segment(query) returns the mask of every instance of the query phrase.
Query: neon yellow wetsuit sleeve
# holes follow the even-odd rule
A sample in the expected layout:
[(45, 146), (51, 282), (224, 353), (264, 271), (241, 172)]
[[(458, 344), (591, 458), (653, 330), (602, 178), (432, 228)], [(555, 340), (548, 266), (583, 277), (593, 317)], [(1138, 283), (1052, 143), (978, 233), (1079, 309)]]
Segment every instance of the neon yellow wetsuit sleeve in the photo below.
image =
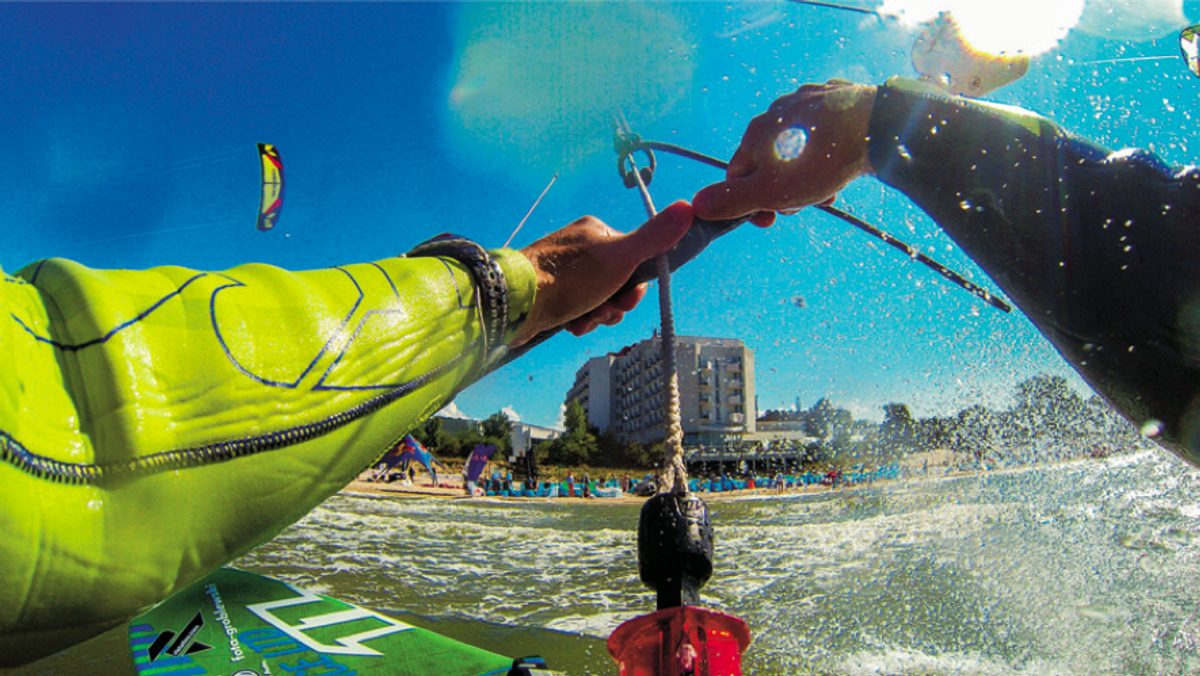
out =
[[(252, 264), (215, 274), (168, 266), (144, 271), (94, 270), (58, 258), (44, 261), (2, 278), (0, 331), (0, 612), (0, 664), (32, 660), (117, 624), (268, 539), (348, 483), (409, 429), (483, 374), (484, 343), (474, 284), (467, 268), (448, 258), (394, 259), (299, 273)], [(510, 338), (532, 305), (536, 280), (531, 265), (519, 251), (492, 251), (508, 279)]]

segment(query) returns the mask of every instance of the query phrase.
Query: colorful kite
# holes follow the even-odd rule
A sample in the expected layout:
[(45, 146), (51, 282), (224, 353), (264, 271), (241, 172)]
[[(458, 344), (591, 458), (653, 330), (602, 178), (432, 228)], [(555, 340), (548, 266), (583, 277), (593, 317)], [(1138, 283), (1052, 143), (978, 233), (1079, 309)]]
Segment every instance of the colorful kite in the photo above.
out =
[(464, 479), (468, 482), (472, 482), (477, 481), (487, 465), (492, 454), (497, 450), (497, 446), (480, 444), (476, 446), (472, 453), (464, 470)]
[(404, 461), (416, 461), (423, 465), (431, 476), (433, 483), (437, 484), (437, 475), (434, 465), (442, 465), (417, 439), (409, 435), (405, 435), (402, 440), (393, 446), (381, 459), (380, 464), (375, 476), (381, 477)]
[(262, 179), (260, 209), (257, 224), (258, 231), (266, 231), (272, 229), (278, 222), (282, 206), (284, 186), (284, 177), (281, 158), (278, 150), (274, 145), (259, 143), (257, 147), (259, 152), (262, 168)]
[(1183, 29), (1179, 36), (1179, 42), (1182, 56), (1185, 61), (1187, 68), (1194, 76), (1200, 77), (1200, 23)]

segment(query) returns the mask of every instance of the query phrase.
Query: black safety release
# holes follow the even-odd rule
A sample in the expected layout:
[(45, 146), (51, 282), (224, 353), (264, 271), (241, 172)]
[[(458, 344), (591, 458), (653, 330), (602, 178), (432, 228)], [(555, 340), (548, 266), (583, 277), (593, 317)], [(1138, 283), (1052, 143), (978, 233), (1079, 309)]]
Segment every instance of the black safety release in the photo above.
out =
[(638, 554), (640, 579), (657, 593), (657, 609), (699, 604), (699, 591), (712, 575), (713, 568), (714, 538), (710, 512), (702, 499), (693, 494), (663, 493), (648, 499), (641, 510), (638, 533)]

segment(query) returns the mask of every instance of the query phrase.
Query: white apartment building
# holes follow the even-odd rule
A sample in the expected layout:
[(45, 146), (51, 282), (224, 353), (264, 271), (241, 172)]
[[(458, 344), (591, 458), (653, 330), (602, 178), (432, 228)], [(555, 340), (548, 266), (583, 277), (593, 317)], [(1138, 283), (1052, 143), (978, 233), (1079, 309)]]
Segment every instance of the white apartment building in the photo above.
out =
[(613, 413), (612, 380), (614, 362), (618, 358), (617, 354), (610, 353), (601, 357), (590, 358), (577, 372), (574, 385), (569, 389), (565, 401), (578, 400), (587, 414), (589, 424), (604, 432), (612, 428)]
[[(739, 339), (683, 336), (676, 336), (676, 357), (679, 374), (682, 425), (686, 445), (717, 445), (740, 440), (756, 431), (754, 368), (753, 352)], [(656, 336), (611, 354), (590, 359), (577, 371), (575, 383), (567, 394), (567, 400), (578, 400), (588, 415), (588, 421), (602, 431), (610, 431), (624, 441), (650, 443), (664, 438), (665, 398), (662, 382), (661, 339)]]

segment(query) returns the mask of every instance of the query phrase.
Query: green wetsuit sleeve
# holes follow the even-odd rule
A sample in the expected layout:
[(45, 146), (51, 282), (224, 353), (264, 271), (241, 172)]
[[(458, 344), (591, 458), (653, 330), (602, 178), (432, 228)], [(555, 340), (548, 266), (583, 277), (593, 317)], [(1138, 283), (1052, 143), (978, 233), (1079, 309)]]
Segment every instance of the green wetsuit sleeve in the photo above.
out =
[(1135, 424), (1161, 430), (1160, 442), (1200, 465), (1200, 171), (1195, 167), (1169, 167), (1147, 150), (1113, 151), (1070, 133), (1052, 121), (1024, 110), (949, 96), (922, 85), (897, 79), (879, 88), (870, 125), (869, 158), (878, 177), (920, 206), (1007, 294), (1089, 384)]
[[(0, 655), (35, 655), (40, 646), (57, 649), (122, 621), (268, 539), (348, 483), (414, 425), (436, 411), (485, 372), (483, 334), (471, 273), (454, 259), (404, 257), (297, 273), (255, 263), (216, 273), (167, 266), (143, 271), (90, 269), (62, 259), (44, 260), (2, 280), (0, 335), (0, 435), (0, 562)], [(509, 338), (519, 327), (534, 301), (535, 274), (526, 257), (514, 250), (494, 251), (509, 287)]]

